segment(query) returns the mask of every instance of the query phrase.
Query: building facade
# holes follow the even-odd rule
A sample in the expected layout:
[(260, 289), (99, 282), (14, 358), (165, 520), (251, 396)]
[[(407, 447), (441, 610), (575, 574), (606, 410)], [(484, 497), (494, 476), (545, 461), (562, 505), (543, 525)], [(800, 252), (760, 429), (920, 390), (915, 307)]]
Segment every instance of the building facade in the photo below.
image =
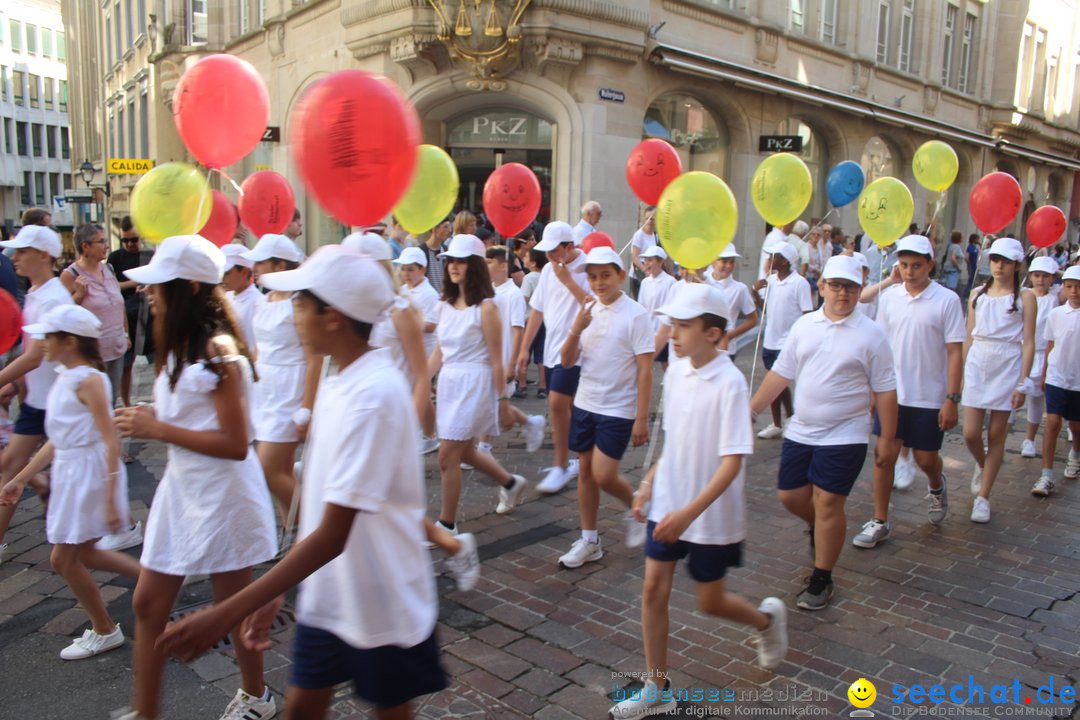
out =
[(60, 3), (56, 0), (9, 0), (0, 6), (0, 223), (10, 232), (18, 226), (21, 213), (31, 207), (54, 208), (54, 222), (60, 225), (71, 224), (64, 200), (64, 190), (72, 188), (69, 133), (69, 92), (66, 67), (67, 39), (61, 19)]

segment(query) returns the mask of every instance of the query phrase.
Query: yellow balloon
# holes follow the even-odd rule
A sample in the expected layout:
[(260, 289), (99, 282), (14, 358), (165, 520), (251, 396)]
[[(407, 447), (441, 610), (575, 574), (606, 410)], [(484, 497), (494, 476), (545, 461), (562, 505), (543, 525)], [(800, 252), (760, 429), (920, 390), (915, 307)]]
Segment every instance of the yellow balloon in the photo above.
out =
[(812, 194), (812, 182), (811, 173), (801, 158), (790, 153), (779, 153), (768, 157), (757, 167), (752, 178), (751, 195), (753, 203), (758, 213), (766, 222), (775, 226), (782, 226), (795, 220), (800, 216), (809, 204)]
[(929, 190), (937, 192), (944, 192), (952, 185), (958, 175), (958, 159), (954, 150), (947, 144), (938, 140), (932, 140), (921, 145), (913, 156), (912, 166), (915, 178), (923, 186)]
[(725, 182), (711, 173), (696, 171), (683, 174), (668, 184), (661, 195), (656, 212), (657, 231), (662, 245), (668, 253), (680, 266), (692, 269), (704, 268), (711, 264), (731, 241), (736, 229), (738, 217), (735, 197)]
[(431, 229), (450, 214), (457, 200), (459, 185), (458, 171), (453, 161), (445, 151), (438, 147), (424, 144), (417, 147), (417, 164), (412, 181), (406, 193), (392, 211), (399, 222), (408, 232), (416, 235)]
[(154, 168), (139, 180), (132, 191), (130, 202), (130, 215), (135, 226), (141, 236), (151, 238), (163, 238), (176, 235), (197, 233), (208, 221), (213, 203), (206, 178), (194, 167), (185, 163), (165, 163)]
[(913, 199), (910, 190), (898, 179), (891, 177), (883, 177), (872, 182), (863, 191), (859, 198), (857, 213), (861, 227), (878, 246), (884, 248), (898, 240), (908, 229), (912, 220), (914, 209)]

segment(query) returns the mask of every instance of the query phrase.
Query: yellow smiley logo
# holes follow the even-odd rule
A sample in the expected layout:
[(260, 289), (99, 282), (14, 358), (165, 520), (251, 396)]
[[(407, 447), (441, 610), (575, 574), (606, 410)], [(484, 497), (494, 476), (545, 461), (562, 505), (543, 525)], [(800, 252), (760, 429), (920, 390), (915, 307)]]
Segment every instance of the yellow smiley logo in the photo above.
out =
[(852, 705), (858, 708), (866, 708), (873, 704), (876, 698), (876, 688), (871, 682), (864, 678), (860, 678), (849, 687), (848, 692), (848, 697)]

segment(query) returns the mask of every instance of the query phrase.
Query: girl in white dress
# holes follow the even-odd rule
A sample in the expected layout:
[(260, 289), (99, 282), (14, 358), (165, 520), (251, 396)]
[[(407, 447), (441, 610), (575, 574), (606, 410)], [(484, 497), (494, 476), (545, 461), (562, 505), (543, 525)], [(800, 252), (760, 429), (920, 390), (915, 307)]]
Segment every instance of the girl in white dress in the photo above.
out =
[(108, 613), (91, 569), (139, 577), (139, 563), (126, 554), (95, 549), (96, 540), (126, 526), (129, 521), (125, 467), (120, 461), (120, 446), (112, 419), (112, 392), (98, 346), (102, 323), (88, 310), (76, 305), (62, 305), (45, 314), (38, 322), (23, 329), (36, 339), (43, 335), (46, 360), (59, 364), (61, 372), (48, 393), (45, 426), (49, 440), (22, 471), (0, 491), (0, 504), (14, 505), (32, 477), (52, 462), (50, 499), (46, 519), (46, 537), (53, 546), (49, 561), (64, 579), (91, 620), (91, 628), (61, 652), (61, 659), (78, 661), (118, 647), (124, 643), (124, 634)]
[(1061, 304), (1061, 286), (1053, 286), (1055, 277), (1059, 269), (1056, 261), (1049, 257), (1036, 257), (1029, 266), (1028, 278), (1037, 303), (1037, 314), (1035, 334), (1035, 357), (1031, 372), (1032, 385), (1026, 399), (1027, 433), (1022, 445), (1021, 456), (1031, 458), (1037, 457), (1038, 453), (1035, 440), (1045, 409), (1045, 399), (1041, 384), (1046, 359), (1045, 352), (1049, 344), (1044, 335), (1046, 320), (1052, 310)]
[[(971, 296), (967, 321), (968, 338), (964, 345), (965, 366), (963, 396), (965, 442), (976, 464), (971, 483), (972, 493), (975, 497), (971, 517), (972, 522), (988, 523), (990, 515), (989, 495), (1002, 463), (1010, 413), (1024, 403), (1024, 397), (1032, 385), (1030, 378), (1035, 352), (1036, 298), (1030, 290), (1021, 290), (1019, 273), (1024, 253), (1019, 241), (1011, 238), (998, 238), (989, 250), (991, 276), (985, 285), (976, 289)], [(990, 415), (989, 428), (985, 442), (982, 431), (987, 411)]]
[(484, 243), (473, 235), (456, 235), (443, 255), (447, 260), (447, 273), (437, 328), (438, 342), (429, 362), (429, 375), (438, 374), (436, 425), (440, 441), (439, 460), (443, 491), (439, 525), (452, 533), (456, 531), (456, 520), (462, 482), (460, 463), (464, 461), (501, 484), (497, 513), (508, 513), (520, 502), (527, 484), (523, 476), (510, 474), (492, 456), (476, 451), (474, 439), (482, 435), (498, 436), (500, 427), (509, 427), (511, 420), (502, 359), (501, 323), (487, 266)]
[[(274, 558), (276, 547), (272, 504), (260, 464), (251, 446), (252, 431), (249, 412), (252, 378), (248, 356), (235, 339), (240, 332), (220, 286), (225, 258), (218, 248), (199, 236), (175, 236), (162, 242), (149, 265), (126, 271), (128, 277), (146, 287), (155, 320), (156, 376), (153, 407), (130, 407), (118, 413), (117, 424), (124, 436), (160, 440), (168, 445), (168, 460), (147, 520), (140, 575), (133, 596), (136, 625), (133, 711), (127, 718), (158, 718), (165, 656), (154, 646), (165, 626), (185, 575), (210, 574), (215, 604), (221, 602), (250, 584), (252, 566)], [(234, 646), (243, 684), (222, 718), (274, 716), (275, 704), (263, 682), (262, 655), (237, 642)]]

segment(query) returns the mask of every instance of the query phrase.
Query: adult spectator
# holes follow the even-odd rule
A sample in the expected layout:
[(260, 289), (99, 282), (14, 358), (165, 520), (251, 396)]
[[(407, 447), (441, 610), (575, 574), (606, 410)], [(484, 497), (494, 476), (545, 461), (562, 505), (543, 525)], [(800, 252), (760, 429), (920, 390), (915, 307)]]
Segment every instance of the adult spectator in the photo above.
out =
[(24, 212), (21, 218), (21, 226), (37, 225), (48, 227), (52, 227), (52, 216), (50, 211), (42, 208), (30, 208)]
[(961, 276), (966, 265), (965, 254), (961, 244), (963, 239), (962, 233), (958, 230), (953, 230), (950, 236), (950, 242), (946, 249), (943, 265), (944, 285), (951, 290), (959, 292)]
[(385, 237), (392, 250), (393, 259), (397, 259), (400, 255), (407, 243), (408, 236), (408, 232), (399, 222), (396, 217), (392, 217), (386, 233)]
[(452, 228), (452, 235), (456, 236), (461, 234), (476, 235), (477, 231), (477, 218), (473, 213), (467, 210), (462, 210), (454, 216)]
[(424, 253), (427, 261), (426, 270), (426, 276), (436, 290), (441, 296), (445, 274), (445, 263), (439, 256), (445, 249), (445, 244), (451, 233), (451, 221), (447, 219), (437, 225), (432, 229), (424, 243), (419, 246)]
[(794, 268), (796, 272), (806, 278), (809, 261), (809, 244), (803, 240), (809, 230), (809, 224), (802, 220), (799, 220), (794, 223), (790, 232), (786, 239), (788, 243), (794, 246), (799, 253), (798, 267)]
[(298, 208), (294, 210), (292, 221), (286, 227), (282, 234), (286, 235), (291, 240), (295, 243), (297, 240), (303, 233), (301, 217), (299, 209)]
[(989, 279), (991, 275), (990, 266), (990, 258), (989, 249), (993, 242), (996, 238), (992, 235), (988, 235), (983, 238), (982, 247), (978, 259), (976, 267), (976, 274), (974, 282), (972, 286), (973, 289), (984, 285)]
[(145, 294), (135, 282), (128, 279), (123, 272), (149, 263), (154, 252), (142, 250), (141, 240), (128, 215), (121, 220), (121, 248), (109, 254), (108, 264), (118, 281), (124, 303), (130, 345), (125, 355), (120, 386), (120, 396), (125, 406), (131, 406), (132, 369), (136, 355), (144, 355), (149, 359), (153, 354), (152, 316)]
[(633, 267), (631, 279), (631, 296), (636, 299), (638, 295), (641, 280), (645, 277), (646, 273), (643, 262), (640, 258), (642, 253), (658, 244), (655, 229), (655, 207), (650, 206), (646, 208), (643, 225), (634, 233), (631, 242), (631, 258)]
[(965, 297), (969, 294), (975, 280), (976, 272), (980, 251), (978, 243), (978, 233), (971, 233), (968, 238), (968, 243), (966, 248), (967, 266), (967, 282), (966, 286)]
[(580, 246), (586, 236), (596, 231), (596, 226), (599, 222), (602, 216), (602, 209), (600, 204), (594, 200), (589, 200), (581, 207), (581, 219), (573, 229), (574, 237), (577, 245)]

